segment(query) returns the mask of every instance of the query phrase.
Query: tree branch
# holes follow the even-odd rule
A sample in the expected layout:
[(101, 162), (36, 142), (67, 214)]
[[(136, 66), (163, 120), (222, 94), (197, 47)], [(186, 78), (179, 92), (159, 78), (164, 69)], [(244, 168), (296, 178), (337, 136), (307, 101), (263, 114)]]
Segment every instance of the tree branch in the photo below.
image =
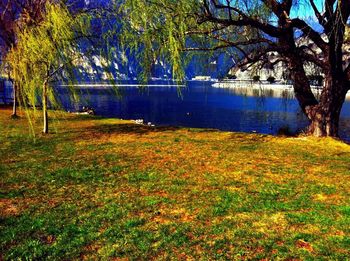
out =
[(262, 49), (254, 53), (253, 52), (249, 54), (243, 59), (238, 63), (236, 65), (237, 68), (243, 68), (248, 65), (252, 65), (263, 60), (262, 57), (266, 56), (267, 53), (275, 51), (278, 52), (281, 50), (277, 47), (268, 47), (270, 48)]
[(304, 61), (307, 61), (312, 63), (323, 69), (327, 69), (328, 67), (324, 60), (324, 59), (321, 58), (319, 54), (318, 54), (311, 48), (307, 46), (304, 45), (297, 48), (297, 49), (300, 56)]
[(314, 12), (316, 17), (321, 25), (324, 26), (325, 22), (324, 16), (322, 15), (321, 14), (318, 9), (314, 1), (315, 0), (310, 0), (310, 3), (312, 8)]
[(292, 19), (291, 22), (292, 27), (300, 29), (304, 34), (304, 35), (308, 37), (323, 51), (325, 55), (328, 53), (328, 45), (322, 38), (318, 32), (317, 32), (313, 29), (304, 21), (298, 18), (294, 18), (296, 19)]
[(249, 16), (242, 11), (238, 8), (217, 3), (216, 1), (212, 0), (213, 4), (216, 9), (225, 9), (230, 10), (237, 13), (238, 17), (235, 19), (230, 19), (220, 18), (214, 15), (211, 11), (209, 6), (206, 0), (204, 1), (205, 13), (205, 17), (204, 21), (208, 21), (222, 25), (231, 26), (250, 26), (254, 28), (258, 29), (271, 36), (272, 37), (277, 37), (281, 35), (280, 29), (272, 25), (262, 21), (260, 21)]

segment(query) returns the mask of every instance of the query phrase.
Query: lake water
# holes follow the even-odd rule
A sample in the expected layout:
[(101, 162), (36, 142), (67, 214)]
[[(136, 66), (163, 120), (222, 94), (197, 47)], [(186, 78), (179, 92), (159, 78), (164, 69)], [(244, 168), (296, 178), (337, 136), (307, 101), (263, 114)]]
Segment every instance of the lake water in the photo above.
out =
[[(119, 98), (115, 93), (112, 88), (100, 86), (84, 86), (80, 88), (81, 100), (74, 104), (67, 99), (66, 91), (61, 90), (62, 102), (66, 110), (77, 111), (88, 105), (95, 111), (96, 115), (126, 119), (143, 119), (145, 123), (151, 122), (152, 124), (164, 126), (180, 126), (202, 128), (211, 128), (230, 131), (253, 132), (268, 134), (276, 134), (280, 128), (287, 128), (292, 131), (301, 130), (307, 126), (307, 121), (293, 96), (292, 92), (277, 90), (242, 88), (214, 88), (210, 82), (188, 82), (187, 86), (182, 87), (168, 86), (152, 86), (141, 88), (126, 86), (118, 86)], [(350, 100), (346, 100), (341, 115), (340, 134), (343, 139), (350, 140)]]

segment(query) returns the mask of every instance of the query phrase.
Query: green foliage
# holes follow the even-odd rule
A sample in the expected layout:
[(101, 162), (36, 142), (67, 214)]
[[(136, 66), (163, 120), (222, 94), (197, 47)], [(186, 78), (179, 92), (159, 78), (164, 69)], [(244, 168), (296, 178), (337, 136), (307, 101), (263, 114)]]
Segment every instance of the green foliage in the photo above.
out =
[(195, 24), (193, 13), (198, 9), (198, 5), (197, 1), (187, 1), (183, 0), (177, 1), (170, 1), (160, 0), (153, 4), (145, 0), (138, 1), (130, 0), (126, 0), (120, 7), (121, 13), (125, 13), (125, 18), (122, 23), (122, 30), (120, 38), (122, 44), (125, 50), (134, 53), (140, 61), (144, 70), (140, 77), (143, 81), (150, 75), (152, 66), (158, 59), (172, 65), (173, 72), (174, 76), (181, 79), (184, 78), (183, 69), (183, 64), (184, 58), (180, 51), (185, 47), (186, 33), (191, 26)]
[[(18, 29), (17, 36), (17, 43), (8, 53), (6, 60), (11, 69), (11, 77), (17, 85), (18, 91), (20, 94), (20, 103), (25, 108), (30, 107), (34, 109), (34, 113), (28, 114), (29, 118), (35, 115), (36, 106), (41, 103), (44, 97), (43, 90), (45, 84), (48, 86), (47, 95), (48, 100), (53, 108), (59, 105), (55, 97), (55, 91), (52, 84), (53, 81), (60, 80), (71, 82), (75, 78), (73, 70), (75, 64), (83, 58), (81, 53), (78, 50), (78, 40), (81, 35), (87, 35), (89, 28), (89, 16), (85, 14), (72, 15), (64, 4), (48, 2), (45, 7), (44, 17), (42, 21), (33, 25), (24, 25)], [(74, 95), (73, 89), (71, 90)]]
[(146, 80), (151, 74), (152, 65), (159, 62), (172, 66), (172, 73), (174, 78), (179, 79), (184, 79), (184, 68), (194, 53), (183, 52), (189, 50), (205, 49), (209, 54), (213, 53), (210, 49), (216, 45), (218, 41), (202, 32), (211, 31), (216, 26), (211, 23), (198, 23), (198, 13), (200, 13), (202, 5), (200, 1), (185, 1), (187, 0), (173, 1), (159, 0), (151, 2), (144, 0), (139, 1), (129, 0), (125, 0), (119, 7), (120, 13), (123, 13), (125, 17), (122, 21), (120, 36), (120, 40), (124, 49), (136, 55), (142, 66), (141, 80)]
[[(122, 1), (118, 1), (118, 14), (122, 14), (121, 24), (119, 34), (120, 41), (126, 52), (134, 53), (141, 63), (142, 68), (141, 79), (146, 80), (151, 74), (152, 65), (157, 62), (161, 62), (172, 66), (173, 77), (179, 79), (184, 79), (184, 68), (193, 55), (198, 55), (203, 51), (210, 55), (216, 55), (220, 53), (226, 52), (236, 60), (240, 60), (242, 56), (242, 51), (245, 47), (236, 48), (228, 46), (228, 42), (242, 41), (242, 42), (258, 37), (258, 31), (252, 28), (246, 27), (237, 28), (233, 27), (221, 27), (219, 23), (206, 18), (203, 1), (194, 1), (180, 0), (176, 1), (160, 0), (151, 1), (143, 0), (138, 1), (132, 0), (126, 0)], [(260, 17), (261, 20), (268, 22), (271, 12), (264, 3), (253, 1), (237, 1), (234, 5), (238, 5), (252, 15)], [(228, 13), (223, 10), (217, 9), (213, 11), (220, 17), (226, 18)], [(239, 19), (238, 14), (232, 13), (231, 18)], [(245, 6), (250, 6), (247, 10)]]
[(347, 25), (345, 28), (345, 41), (349, 43), (350, 41), (350, 25)]

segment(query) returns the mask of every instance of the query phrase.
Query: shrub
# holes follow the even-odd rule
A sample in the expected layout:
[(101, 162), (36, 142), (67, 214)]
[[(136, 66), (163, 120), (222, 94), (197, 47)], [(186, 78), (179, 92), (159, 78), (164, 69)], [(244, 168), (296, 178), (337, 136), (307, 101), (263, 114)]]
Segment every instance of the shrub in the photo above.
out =
[(237, 76), (235, 75), (228, 75), (228, 77), (227, 75), (228, 79), (237, 79)]
[(290, 127), (286, 125), (287, 126), (283, 126), (278, 129), (277, 134), (278, 136), (282, 136), (291, 137), (296, 136), (296, 133), (291, 130)]
[(256, 75), (254, 76), (253, 77), (253, 81), (256, 82), (260, 81), (260, 76)]
[(270, 75), (267, 79), (267, 80), (270, 84), (275, 83), (275, 79), (276, 81), (275, 77), (271, 76)]

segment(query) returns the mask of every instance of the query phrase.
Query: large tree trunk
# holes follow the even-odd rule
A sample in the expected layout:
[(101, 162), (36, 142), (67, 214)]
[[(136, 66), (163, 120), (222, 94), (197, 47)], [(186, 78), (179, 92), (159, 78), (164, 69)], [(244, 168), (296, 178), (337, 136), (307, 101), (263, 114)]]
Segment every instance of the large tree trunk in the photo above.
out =
[(337, 107), (331, 107), (329, 103), (324, 105), (320, 104), (317, 106), (310, 108), (307, 115), (310, 120), (310, 124), (307, 130), (307, 133), (314, 136), (321, 137), (329, 136), (334, 137), (338, 137), (339, 123), (340, 109), (343, 103), (338, 102)]
[(45, 81), (43, 85), (43, 93), (42, 102), (43, 120), (43, 133), (46, 134), (48, 133), (48, 127), (49, 129), (48, 122), (48, 113), (47, 109), (48, 105), (47, 94), (47, 90), (48, 86), (47, 85), (47, 81)]
[(334, 137), (338, 137), (339, 123), (340, 112), (346, 96), (346, 90), (345, 82), (341, 79), (344, 79), (342, 74), (336, 74), (330, 71), (326, 76), (325, 84), (324, 86), (319, 100), (317, 100), (313, 94), (302, 64), (299, 60), (292, 57), (290, 62), (292, 80), (294, 81), (294, 89), (296, 98), (305, 115), (306, 115), (310, 122), (310, 124), (306, 130), (307, 134), (319, 137), (329, 136)]
[(342, 107), (346, 97), (347, 89), (346, 83), (342, 79), (342, 75), (326, 75), (325, 85), (322, 91), (320, 99), (318, 104), (314, 106), (310, 106), (305, 109), (305, 112), (310, 121), (310, 125), (307, 130), (309, 134), (320, 137), (325, 136), (338, 137), (339, 125), (339, 120)]
[(344, 24), (339, 22), (341, 20), (335, 19), (338, 17), (332, 17), (336, 20), (332, 20), (333, 26), (326, 28), (326, 31), (328, 39), (328, 52), (325, 53), (325, 57), (327, 64), (323, 71), (325, 75), (325, 81), (318, 105), (306, 108), (306, 114), (311, 122), (307, 132), (315, 136), (325, 136), (338, 137), (340, 113), (348, 90), (348, 79), (343, 67), (343, 53), (344, 29)]

